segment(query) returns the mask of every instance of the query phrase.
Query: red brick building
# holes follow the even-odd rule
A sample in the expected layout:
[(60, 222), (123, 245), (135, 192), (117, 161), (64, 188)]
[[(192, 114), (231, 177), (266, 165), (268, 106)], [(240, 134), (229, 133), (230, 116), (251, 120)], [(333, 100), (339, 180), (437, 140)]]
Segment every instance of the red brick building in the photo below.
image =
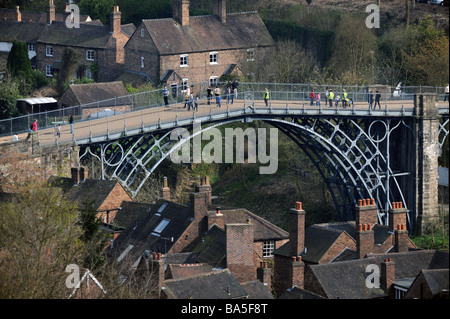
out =
[(189, 0), (174, 0), (173, 18), (143, 20), (134, 33), (125, 47), (125, 70), (145, 75), (154, 83), (165, 83), (173, 88), (179, 86), (183, 89), (191, 84), (208, 80), (212, 85), (225, 74), (229, 74), (243, 61), (253, 60), (257, 54), (274, 44), (273, 40), (257, 12), (226, 14), (226, 0), (213, 0), (213, 14), (204, 16), (189, 16)]

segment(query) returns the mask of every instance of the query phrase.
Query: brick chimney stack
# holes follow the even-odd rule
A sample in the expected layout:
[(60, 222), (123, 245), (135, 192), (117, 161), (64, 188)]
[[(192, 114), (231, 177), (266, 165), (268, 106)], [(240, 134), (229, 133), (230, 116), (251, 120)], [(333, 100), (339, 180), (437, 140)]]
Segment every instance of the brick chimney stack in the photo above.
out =
[(302, 208), (302, 202), (296, 202), (296, 207), (289, 210), (289, 234), (290, 256), (297, 256), (301, 253), (304, 248), (305, 219), (305, 212)]
[(227, 267), (233, 274), (239, 282), (243, 282), (256, 279), (256, 268), (254, 264), (253, 250), (254, 240), (254, 235), (253, 224), (248, 222), (248, 223), (225, 224), (226, 244), (226, 263)]
[(395, 238), (394, 241), (394, 251), (397, 252), (406, 252), (409, 250), (408, 247), (408, 237), (409, 239), (408, 231), (406, 225), (407, 224), (399, 224), (396, 229), (394, 233)]
[(151, 265), (150, 269), (152, 276), (152, 278), (156, 278), (157, 284), (157, 298), (160, 299), (161, 295), (161, 290), (163, 286), (164, 282), (165, 274), (165, 267), (164, 262), (161, 257), (161, 253), (153, 253), (153, 257), (151, 261)]
[(293, 256), (292, 258), (290, 270), (290, 274), (291, 281), (289, 289), (295, 286), (299, 287), (300, 289), (304, 289), (304, 281), (305, 265), (303, 261), (301, 256)]
[(370, 224), (373, 225), (378, 223), (378, 208), (373, 197), (369, 199), (362, 199), (358, 200), (358, 204), (355, 209), (355, 224), (358, 225)]
[(213, 14), (217, 16), (221, 22), (225, 24), (226, 22), (226, 0), (213, 0)]
[(114, 34), (118, 34), (121, 30), (121, 13), (119, 9), (119, 6), (115, 6), (113, 7), (113, 11), (114, 12), (110, 13), (110, 32)]
[(49, 0), (49, 3), (47, 7), (47, 24), (51, 24), (55, 19), (56, 18), (56, 14), (55, 9), (54, 2), (53, 0)]
[(173, 10), (173, 18), (179, 22), (182, 26), (189, 26), (189, 4), (190, 6), (189, 0), (174, 0), (173, 5), (174, 5)]
[(356, 243), (357, 257), (360, 259), (364, 258), (367, 254), (373, 253), (374, 245), (374, 232), (371, 224), (359, 224), (357, 230), (357, 238)]
[(391, 261), (391, 258), (387, 258), (381, 264), (381, 272), (380, 277), (381, 283), (380, 281), (381, 288), (387, 292), (388, 292), (392, 284), (392, 283), (395, 279), (395, 262)]
[(392, 202), (392, 207), (389, 211), (389, 226), (392, 232), (398, 229), (398, 225), (406, 224), (407, 222), (407, 215), (406, 217), (407, 212), (406, 208), (403, 207), (403, 203), (401, 202)]
[(269, 286), (267, 287), (271, 288), (271, 269), (267, 267), (267, 262), (263, 261), (264, 262), (260, 262), (260, 267), (257, 268), (257, 279), (263, 283), (263, 284)]
[(165, 200), (169, 201), (170, 199), (170, 189), (168, 185), (168, 182), (167, 177), (164, 176), (163, 179), (163, 187), (161, 193), (161, 197)]
[(18, 6), (16, 6), (15, 19), (16, 22), (21, 22), (22, 20), (21, 16), (20, 7)]

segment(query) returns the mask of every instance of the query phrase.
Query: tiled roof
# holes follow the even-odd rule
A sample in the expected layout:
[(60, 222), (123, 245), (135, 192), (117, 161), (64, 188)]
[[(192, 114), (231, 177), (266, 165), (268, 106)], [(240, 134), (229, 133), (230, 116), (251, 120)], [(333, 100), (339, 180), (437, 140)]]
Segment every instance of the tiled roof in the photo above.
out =
[(49, 44), (76, 47), (95, 48), (102, 49), (107, 47), (107, 45), (111, 38), (112, 34), (110, 31), (109, 27), (89, 24), (80, 24), (80, 28), (67, 28), (65, 23), (61, 22), (54, 22), (50, 25), (46, 25), (41, 35), (38, 40), (38, 43), (42, 43)]
[[(115, 240), (111, 253), (118, 256), (129, 248), (129, 258), (134, 261), (141, 257), (145, 251), (152, 252), (159, 252), (164, 253), (168, 252), (191, 223), (190, 210), (188, 207), (168, 201), (158, 200), (152, 207), (150, 211), (145, 208), (136, 220), (135, 225), (124, 230)], [(163, 208), (161, 212), (157, 211)]]
[(198, 52), (203, 52), (213, 50), (223, 50), (248, 48), (273, 45), (274, 41), (267, 30), (262, 20), (257, 12), (229, 14), (227, 14), (227, 23), (223, 24), (215, 15), (199, 16), (190, 17), (189, 27), (183, 27), (175, 20), (171, 18), (163, 19), (159, 19), (143, 20), (143, 23), (150, 34), (157, 49), (160, 55), (167, 55)]
[(197, 276), (178, 280), (165, 280), (163, 287), (163, 291), (167, 294), (170, 299), (235, 299), (246, 298), (248, 294), (239, 283), (229, 270), (225, 268), (225, 270), (214, 271)]
[(248, 299), (274, 299), (269, 287), (268, 286), (263, 284), (260, 280), (252, 280), (254, 281), (250, 281), (240, 284), (243, 288), (248, 294)]
[[(366, 267), (370, 264), (374, 264), (380, 267), (382, 262), (389, 257), (395, 264), (395, 279), (415, 277), (419, 274), (422, 269), (429, 269), (433, 264), (433, 258), (437, 251), (430, 250), (419, 250), (411, 252), (382, 254), (373, 255), (368, 258), (333, 263), (314, 265), (310, 265), (307, 271), (313, 274), (323, 289), (327, 297), (333, 299), (337, 298), (350, 299), (366, 299), (386, 296), (386, 293), (380, 289), (374, 288), (368, 288), (365, 283), (366, 277)], [(447, 263), (448, 261), (448, 253), (447, 255)]]
[(36, 43), (39, 37), (45, 28), (46, 24), (39, 24), (27, 22), (18, 22), (4, 21), (0, 21), (0, 42), (13, 42), (14, 40), (21, 41), (27, 43)]
[[(47, 12), (38, 12), (20, 11), (21, 17), (22, 22), (30, 22), (42, 24), (47, 24)], [(12, 9), (0, 8), (0, 20), (13, 21), (16, 19), (16, 9)], [(64, 13), (55, 13), (55, 21), (59, 21), (62, 22), (66, 21), (67, 17)], [(79, 18), (81, 23), (86, 22), (91, 20), (89, 16), (80, 14)]]

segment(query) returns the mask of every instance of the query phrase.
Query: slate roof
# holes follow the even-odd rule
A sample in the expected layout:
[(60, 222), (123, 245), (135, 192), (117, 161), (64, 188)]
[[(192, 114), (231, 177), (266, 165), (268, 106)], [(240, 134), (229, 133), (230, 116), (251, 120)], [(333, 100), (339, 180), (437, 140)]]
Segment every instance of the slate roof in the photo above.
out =
[(105, 49), (112, 35), (110, 31), (109, 27), (87, 24), (80, 24), (80, 28), (67, 28), (65, 23), (61, 22), (54, 22), (50, 25), (46, 25), (42, 33), (37, 42), (41, 43), (65, 46), (76, 47)]
[(71, 178), (53, 176), (49, 178), (48, 183), (51, 186), (61, 188), (64, 193), (67, 200), (74, 202), (80, 206), (87, 202), (93, 202), (94, 208), (99, 208), (109, 195), (113, 189), (118, 183), (117, 181), (109, 180), (86, 179), (74, 186)]
[(162, 290), (172, 299), (241, 299), (247, 297), (248, 293), (243, 288), (229, 270), (225, 268), (225, 270), (214, 271), (197, 276), (176, 280), (165, 280)]
[[(376, 264), (381, 268), (381, 264), (388, 256), (395, 264), (395, 279), (415, 277), (419, 274), (422, 269), (430, 269), (435, 264), (433, 260), (437, 252), (432, 250), (419, 250), (410, 252), (382, 254), (373, 255), (368, 258), (326, 264), (312, 265), (307, 269), (307, 276), (313, 274), (320, 284), (325, 292), (326, 296), (331, 299), (341, 298), (342, 299), (367, 299), (387, 296), (383, 290), (374, 288), (367, 288), (365, 283), (366, 277), (366, 267), (370, 264)], [(448, 253), (446, 256), (448, 264)]]
[(227, 14), (227, 23), (223, 24), (216, 15), (196, 16), (190, 16), (189, 27), (184, 27), (172, 18), (160, 19), (143, 20), (144, 25), (150, 34), (157, 49), (160, 55), (168, 55), (199, 52), (204, 52), (214, 50), (226, 50), (267, 46), (272, 46), (274, 42), (258, 13), (256, 12), (241, 13)]
[(114, 219), (113, 224), (124, 229), (130, 228), (135, 226), (139, 217), (144, 213), (152, 208), (153, 204), (142, 203), (127, 201), (123, 201), (121, 204), (121, 210), (117, 212)]
[[(135, 226), (125, 229), (114, 241), (114, 247), (111, 252), (116, 256), (120, 256), (126, 249), (130, 253), (127, 257), (136, 260), (141, 257), (144, 252), (159, 252), (164, 253), (168, 252), (177, 241), (183, 233), (192, 222), (190, 208), (186, 206), (180, 205), (169, 201), (159, 200), (152, 206), (151, 210), (145, 209), (135, 221)], [(163, 220), (167, 220), (169, 224), (160, 232), (156, 232), (155, 229)], [(158, 211), (164, 203), (168, 205), (160, 214)], [(173, 236), (173, 242), (171, 239)]]
[(226, 253), (226, 236), (225, 231), (216, 225), (213, 225), (207, 232), (204, 236), (198, 238), (194, 241), (192, 246), (191, 251), (198, 254), (195, 260), (197, 262), (204, 263), (208, 263), (217, 267), (225, 267), (226, 265), (225, 261)]
[(248, 299), (274, 299), (269, 287), (258, 280), (252, 280), (254, 281), (250, 281), (240, 284), (243, 288), (248, 294)]
[[(131, 105), (131, 98), (125, 87), (121, 81), (116, 81), (112, 82), (91, 83), (83, 84), (71, 84), (59, 100), (59, 104), (69, 106), (85, 105), (90, 103), (94, 103), (98, 101), (106, 101), (100, 104), (100, 106), (129, 105)], [(122, 97), (116, 101), (115, 101), (115, 97)]]
[(323, 297), (306, 290), (300, 288), (296, 286), (292, 287), (294, 288), (288, 289), (278, 298), (281, 299), (324, 299)]
[(448, 268), (446, 269), (426, 269), (422, 270), (422, 274), (430, 289), (433, 295), (437, 295), (438, 294), (444, 290), (448, 291), (449, 287), (449, 270)]
[(273, 224), (261, 217), (245, 209), (221, 209), (221, 212), (224, 216), (224, 224), (242, 223), (246, 223), (249, 218), (253, 225), (254, 231), (254, 241), (276, 240), (289, 239), (289, 233)]
[(28, 22), (20, 22), (4, 21), (0, 21), (0, 41), (3, 42), (11, 42), (11, 43), (15, 40), (27, 43), (36, 43), (39, 37), (45, 28), (46, 24), (39, 24)]

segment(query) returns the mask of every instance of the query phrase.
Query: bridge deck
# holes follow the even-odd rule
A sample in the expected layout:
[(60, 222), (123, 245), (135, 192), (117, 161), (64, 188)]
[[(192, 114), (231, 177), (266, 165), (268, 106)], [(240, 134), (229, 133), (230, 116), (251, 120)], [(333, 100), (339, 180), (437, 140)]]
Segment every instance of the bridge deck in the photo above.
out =
[[(216, 106), (214, 99), (209, 106), (205, 100), (200, 101), (198, 111), (194, 112), (184, 108), (182, 103), (174, 104), (167, 107), (153, 107), (100, 119), (82, 121), (74, 123), (74, 136), (70, 132), (70, 125), (61, 125), (61, 137), (57, 139), (53, 128), (39, 130), (39, 142), (42, 146), (75, 142), (79, 144), (85, 144), (93, 142), (117, 139), (125, 132), (129, 135), (138, 134), (144, 132), (149, 132), (163, 128), (169, 129), (191, 123), (194, 118), (203, 121), (209, 121), (254, 114), (276, 116), (296, 115), (323, 116), (350, 116), (393, 117), (414, 116), (413, 100), (395, 100), (382, 103), (381, 108), (369, 109), (367, 102), (357, 102), (351, 107), (344, 108), (340, 106), (329, 107), (322, 103), (320, 107), (299, 101), (270, 101), (270, 106), (266, 107), (264, 101), (260, 100), (245, 103), (242, 99), (235, 100), (233, 104), (227, 104), (226, 100), (222, 99), (221, 108)], [(448, 114), (449, 102), (438, 102), (439, 113)], [(12, 141), (12, 136), (0, 137), (0, 144)], [(25, 139), (28, 133), (19, 134), (19, 139)], [(247, 107), (252, 104), (252, 108)]]

